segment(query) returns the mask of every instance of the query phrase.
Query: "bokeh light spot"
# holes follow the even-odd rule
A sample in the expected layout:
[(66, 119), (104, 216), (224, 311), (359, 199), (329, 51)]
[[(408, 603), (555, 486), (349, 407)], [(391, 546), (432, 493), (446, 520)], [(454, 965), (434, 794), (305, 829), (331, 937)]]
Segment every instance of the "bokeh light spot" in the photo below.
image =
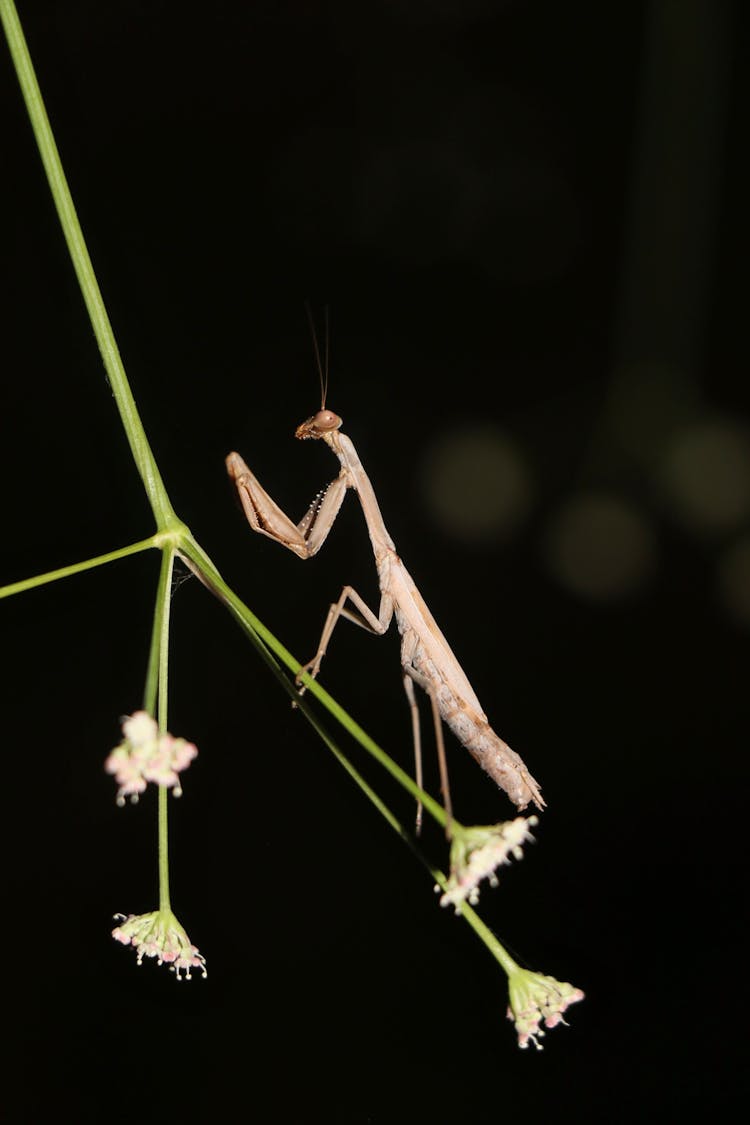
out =
[(559, 511), (548, 529), (545, 546), (548, 565), (556, 578), (566, 589), (584, 598), (601, 601), (617, 599), (632, 593), (645, 583), (654, 569), (656, 550), (654, 535), (646, 519), (637, 509), (618, 498), (606, 495), (580, 495), (569, 500)]
[(682, 429), (673, 439), (664, 456), (660, 474), (662, 493), (674, 516), (693, 531), (706, 534), (729, 530), (750, 516), (750, 439), (744, 427), (730, 420), (713, 420)]
[(479, 423), (440, 434), (425, 453), (419, 470), (420, 487), (431, 515), (446, 534), (467, 541), (477, 542), (510, 538), (530, 510), (532, 495), (530, 476), (525, 460), (513, 441), (497, 427)]

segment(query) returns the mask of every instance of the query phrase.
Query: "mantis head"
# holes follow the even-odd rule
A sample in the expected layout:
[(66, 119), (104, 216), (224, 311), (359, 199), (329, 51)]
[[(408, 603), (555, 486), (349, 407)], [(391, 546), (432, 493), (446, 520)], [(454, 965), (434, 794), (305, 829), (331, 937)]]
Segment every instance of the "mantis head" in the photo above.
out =
[(329, 410), (322, 407), (318, 412), (299, 425), (294, 433), (297, 439), (317, 439), (326, 436), (339, 428), (342, 424), (342, 418)]

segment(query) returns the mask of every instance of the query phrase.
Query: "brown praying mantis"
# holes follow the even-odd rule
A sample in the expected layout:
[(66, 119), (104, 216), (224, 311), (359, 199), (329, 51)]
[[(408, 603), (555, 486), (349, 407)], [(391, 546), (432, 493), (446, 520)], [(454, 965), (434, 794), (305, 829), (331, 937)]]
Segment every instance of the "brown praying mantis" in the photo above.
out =
[[(330, 605), (316, 654), (301, 670), (316, 678), (336, 624), (341, 616), (379, 635), (385, 634), (394, 615), (401, 638), (401, 661), (404, 686), (411, 712), (417, 786), (422, 787), (421, 743), (419, 719), (414, 683), (425, 691), (431, 702), (448, 835), (452, 817), (442, 726), (444, 720), (468, 751), (520, 810), (532, 801), (541, 810), (545, 805), (538, 786), (519, 755), (494, 732), (467, 677), (430, 612), (397, 552), (384, 522), (374, 490), (350, 438), (341, 431), (342, 419), (325, 406), (326, 390), (317, 344), (313, 335), (322, 391), (321, 409), (296, 428), (297, 439), (323, 439), (338, 459), (342, 469), (325, 491), (314, 500), (296, 525), (267, 494), (238, 452), (231, 452), (226, 459), (226, 468), (237, 489), (244, 513), (252, 529), (278, 542), (304, 560), (320, 551), (333, 525), (348, 489), (353, 489), (359, 497), (373, 549), (380, 591), (380, 605), (376, 616), (353, 587), (344, 585), (337, 602)], [(301, 692), (305, 690), (299, 673), (296, 679)], [(417, 812), (417, 830), (421, 823), (421, 805)], [(349, 602), (357, 612), (345, 607)]]

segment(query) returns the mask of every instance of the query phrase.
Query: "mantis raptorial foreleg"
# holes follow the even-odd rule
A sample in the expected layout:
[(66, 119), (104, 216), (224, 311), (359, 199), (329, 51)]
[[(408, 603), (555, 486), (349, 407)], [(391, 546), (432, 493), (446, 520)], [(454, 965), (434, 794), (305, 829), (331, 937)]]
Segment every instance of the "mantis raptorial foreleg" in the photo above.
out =
[(231, 452), (226, 459), (226, 468), (236, 487), (245, 516), (253, 529), (283, 545), (303, 559), (311, 557), (320, 550), (333, 524), (343, 501), (348, 485), (343, 473), (332, 481), (321, 498), (317, 497), (311, 504), (299, 523), (295, 525), (289, 517), (267, 493), (239, 454)]

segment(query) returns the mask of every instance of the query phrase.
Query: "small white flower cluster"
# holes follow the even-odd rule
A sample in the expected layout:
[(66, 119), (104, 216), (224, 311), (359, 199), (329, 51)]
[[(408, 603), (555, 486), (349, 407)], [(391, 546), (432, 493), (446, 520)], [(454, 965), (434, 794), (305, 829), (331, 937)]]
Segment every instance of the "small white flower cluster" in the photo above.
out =
[(479, 897), (479, 883), (486, 877), (494, 888), (499, 881), (495, 870), (501, 865), (510, 863), (510, 856), (522, 859), (522, 845), (533, 838), (529, 830), (538, 823), (538, 817), (532, 816), (527, 818), (519, 817), (511, 821), (489, 826), (475, 826), (467, 828), (456, 828), (451, 846), (450, 876), (440, 902), (442, 906), (453, 905), (458, 914), (465, 900), (475, 906)]
[(167, 963), (179, 981), (182, 973), (189, 981), (192, 967), (200, 969), (203, 978), (207, 977), (205, 959), (191, 942), (185, 931), (169, 909), (137, 916), (117, 914), (113, 917), (121, 923), (112, 932), (112, 936), (120, 943), (133, 946), (137, 951), (137, 964), (141, 964), (144, 957), (156, 957), (158, 966)]
[(566, 982), (559, 982), (551, 977), (519, 968), (509, 976), (509, 992), (510, 1002), (507, 1013), (508, 1018), (515, 1023), (520, 1048), (525, 1049), (531, 1041), (537, 1049), (543, 1049), (539, 1040), (545, 1033), (541, 1026), (543, 1020), (546, 1029), (551, 1029), (561, 1023), (566, 1024), (563, 1014), (569, 1005), (584, 999), (583, 991)]
[(105, 762), (105, 770), (114, 776), (119, 786), (116, 801), (121, 808), (129, 796), (132, 802), (137, 802), (139, 794), (145, 790), (148, 782), (172, 789), (176, 797), (182, 794), (178, 773), (187, 768), (198, 752), (195, 745), (181, 738), (176, 738), (167, 732), (160, 735), (157, 722), (146, 711), (139, 711), (124, 719), (122, 723), (124, 741), (111, 752)]

